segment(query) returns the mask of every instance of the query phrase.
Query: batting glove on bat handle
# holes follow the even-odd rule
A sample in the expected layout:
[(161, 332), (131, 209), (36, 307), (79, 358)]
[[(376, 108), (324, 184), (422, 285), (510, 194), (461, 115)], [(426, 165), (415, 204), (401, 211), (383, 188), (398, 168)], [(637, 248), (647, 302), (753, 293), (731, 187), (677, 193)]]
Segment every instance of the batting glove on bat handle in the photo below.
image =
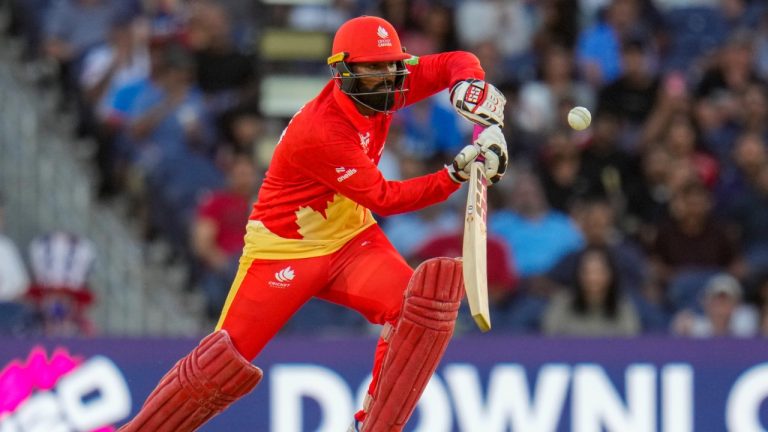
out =
[(452, 88), (450, 94), (451, 103), (458, 113), (469, 120), (479, 125), (487, 127), (493, 125), (498, 125), (503, 126), (504, 122), (504, 111), (506, 99), (501, 92), (492, 85), (484, 81), (476, 79), (469, 79), (457, 82)]
[(455, 156), (451, 164), (445, 166), (450, 177), (454, 182), (459, 183), (469, 180), (471, 163), (480, 155), (480, 148), (475, 145), (467, 145)]
[(480, 133), (474, 141), (474, 145), (479, 148), (480, 156), (484, 158), (484, 167), (486, 176), (491, 184), (497, 183), (505, 174), (509, 160), (507, 146), (505, 138), (499, 126), (495, 125), (487, 128)]

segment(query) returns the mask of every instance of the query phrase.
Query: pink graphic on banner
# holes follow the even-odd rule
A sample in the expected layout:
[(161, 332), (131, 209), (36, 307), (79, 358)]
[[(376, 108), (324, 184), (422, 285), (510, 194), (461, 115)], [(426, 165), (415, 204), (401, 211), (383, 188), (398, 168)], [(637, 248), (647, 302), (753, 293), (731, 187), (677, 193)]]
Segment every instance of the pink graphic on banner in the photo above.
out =
[[(37, 391), (45, 391), (53, 389), (61, 378), (78, 367), (83, 361), (81, 357), (73, 356), (65, 349), (60, 348), (55, 350), (49, 359), (43, 347), (38, 346), (32, 349), (25, 362), (15, 359), (0, 372), (0, 418), (6, 413), (12, 413)], [(108, 426), (91, 432), (106, 432), (115, 431), (114, 427)]]

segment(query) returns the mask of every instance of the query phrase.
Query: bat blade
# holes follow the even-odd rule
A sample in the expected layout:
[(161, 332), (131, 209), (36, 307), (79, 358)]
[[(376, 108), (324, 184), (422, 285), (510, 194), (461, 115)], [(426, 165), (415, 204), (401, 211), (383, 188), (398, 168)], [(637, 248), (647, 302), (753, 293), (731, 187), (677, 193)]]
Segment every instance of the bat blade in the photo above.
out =
[(465, 217), (463, 244), (463, 270), (464, 284), (471, 314), (480, 330), (486, 332), (490, 330), (491, 326), (487, 287), (487, 189), (488, 181), (485, 175), (482, 162), (473, 162), (471, 170)]

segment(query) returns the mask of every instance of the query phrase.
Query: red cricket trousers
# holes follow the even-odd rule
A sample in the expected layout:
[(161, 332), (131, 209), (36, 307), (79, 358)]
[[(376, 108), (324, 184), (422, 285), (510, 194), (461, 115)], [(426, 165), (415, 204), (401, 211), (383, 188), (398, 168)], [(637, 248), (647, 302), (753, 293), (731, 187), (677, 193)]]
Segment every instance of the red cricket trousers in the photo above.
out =
[[(233, 283), (217, 327), (228, 332), (236, 348), (247, 360), (252, 361), (270, 340), (300, 307), (313, 297), (318, 297), (356, 310), (372, 323), (379, 324), (390, 323), (394, 326), (402, 308), (404, 293), (413, 271), (387, 239), (377, 224), (362, 232), (337, 251), (329, 255), (291, 260), (267, 260), (242, 258), (238, 273)], [(374, 358), (372, 389), (377, 381), (388, 343), (380, 339)]]

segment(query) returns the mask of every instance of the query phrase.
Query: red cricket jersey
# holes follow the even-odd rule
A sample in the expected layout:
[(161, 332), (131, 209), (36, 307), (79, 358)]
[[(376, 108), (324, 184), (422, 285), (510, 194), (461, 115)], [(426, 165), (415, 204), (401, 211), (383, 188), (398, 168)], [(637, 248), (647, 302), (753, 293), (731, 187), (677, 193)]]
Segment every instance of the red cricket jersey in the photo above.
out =
[[(248, 224), (244, 257), (267, 259), (290, 259), (320, 256), (333, 253), (356, 235), (375, 223), (371, 211), (383, 216), (417, 210), (444, 200), (460, 187), (450, 179), (446, 170), (403, 181), (387, 181), (377, 168), (392, 119), (391, 115), (379, 113), (367, 117), (358, 112), (352, 100), (340, 91), (334, 81), (330, 81), (316, 98), (307, 103), (293, 118), (282, 134), (265, 177)], [(477, 58), (469, 52), (449, 52), (408, 59), (405, 65), (410, 72), (406, 79), (406, 106), (414, 103), (447, 88), (457, 81), (469, 78), (484, 79), (484, 73)]]

